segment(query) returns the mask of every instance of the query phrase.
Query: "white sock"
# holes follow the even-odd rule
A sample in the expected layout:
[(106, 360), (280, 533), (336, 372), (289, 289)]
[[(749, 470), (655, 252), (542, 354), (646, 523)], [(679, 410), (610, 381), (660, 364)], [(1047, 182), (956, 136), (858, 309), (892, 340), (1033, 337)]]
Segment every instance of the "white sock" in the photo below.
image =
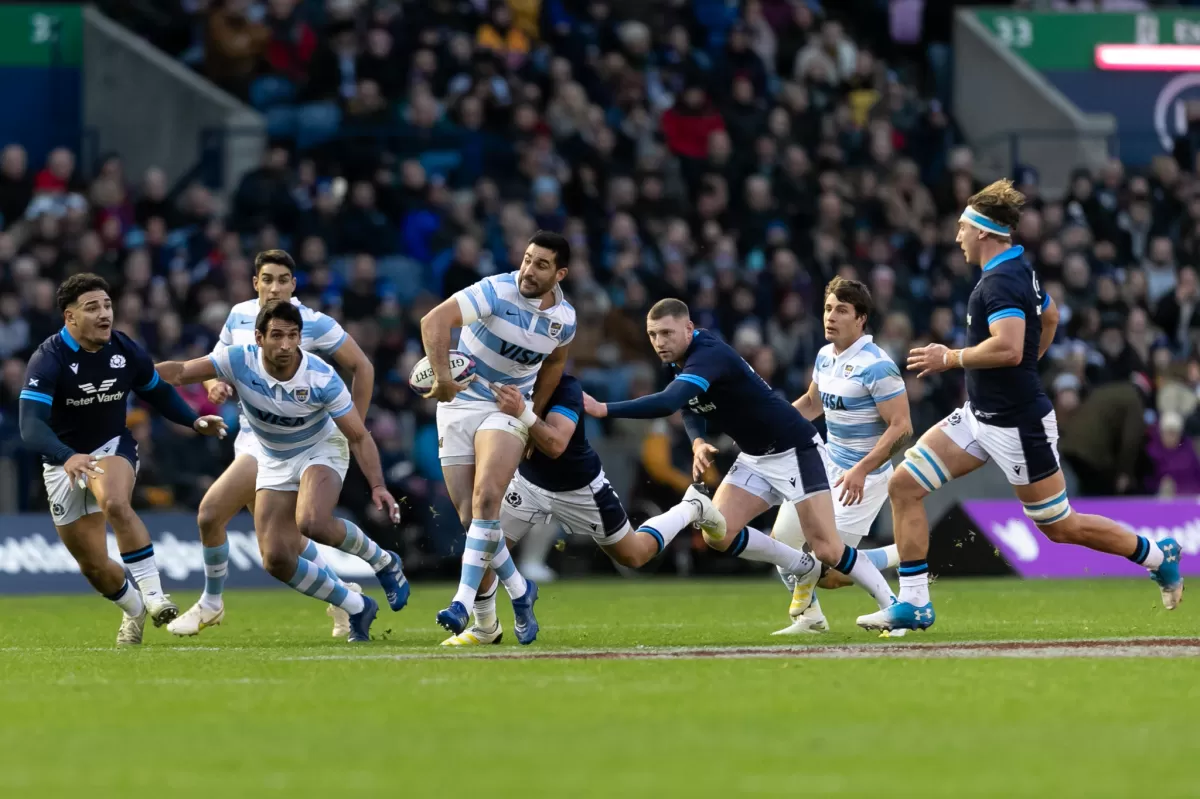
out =
[(847, 546), (838, 564), (833, 567), (846, 575), (854, 582), (868, 592), (876, 601), (880, 609), (889, 608), (895, 597), (886, 580), (871, 560), (865, 556), (861, 556), (857, 549)]
[(475, 624), (483, 630), (490, 631), (494, 629), (498, 621), (496, 611), (496, 596), (499, 585), (498, 579), (484, 592), (477, 595), (473, 607), (475, 619)]
[(1152, 571), (1156, 571), (1162, 564), (1164, 560), (1164, 554), (1157, 542), (1151, 542), (1146, 558), (1141, 565)]
[(122, 553), (121, 557), (141, 592), (147, 598), (160, 597), (163, 593), (160, 578), (154, 555), (153, 544), (128, 553)]
[(106, 598), (113, 602), (128, 616), (137, 617), (142, 615), (145, 609), (141, 593), (133, 585), (127, 577), (123, 586), (114, 594), (106, 595)]
[(886, 556), (886, 564), (885, 568), (895, 568), (899, 565), (900, 559), (897, 544), (893, 544), (881, 548), (881, 550)]
[(503, 533), (497, 520), (473, 520), (467, 531), (459, 585), (453, 600), (459, 602), (466, 608), (470, 608), (473, 604), (484, 574), (498, 548), (503, 542)]
[(650, 535), (658, 541), (661, 553), (682, 530), (698, 521), (700, 516), (700, 511), (695, 502), (684, 501), (674, 506), (663, 513), (648, 519), (637, 528), (637, 532)]
[(930, 603), (929, 590), (929, 574), (925, 573), (913, 575), (903, 575), (899, 577), (900, 588), (899, 601), (909, 603), (917, 607), (921, 607)]
[(361, 594), (347, 588), (342, 584), (345, 589), (345, 596), (340, 598), (340, 601), (335, 601), (331, 602), (351, 615), (361, 613), (365, 607), (365, 603)]
[(519, 599), (525, 595), (528, 584), (525, 577), (518, 571), (504, 540), (502, 536), (497, 549), (492, 558), (491, 565), (499, 579), (504, 584), (506, 591), (512, 599)]
[(731, 555), (754, 561), (771, 563), (787, 572), (798, 576), (807, 574), (815, 567), (819, 567), (812, 556), (778, 541), (753, 528), (747, 526), (736, 535), (733, 543), (726, 552)]

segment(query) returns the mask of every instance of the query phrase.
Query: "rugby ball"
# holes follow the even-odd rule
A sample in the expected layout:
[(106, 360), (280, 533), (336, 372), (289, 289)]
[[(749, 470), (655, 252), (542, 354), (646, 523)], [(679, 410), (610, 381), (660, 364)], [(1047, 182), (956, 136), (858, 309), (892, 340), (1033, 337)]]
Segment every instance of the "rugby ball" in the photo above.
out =
[[(423, 357), (413, 368), (410, 374), (409, 381), (410, 388), (419, 395), (427, 394), (432, 388), (434, 381), (434, 373), (429, 361), (428, 357)], [(456, 382), (460, 382), (475, 374), (475, 362), (471, 357), (460, 351), (451, 350), (449, 354), (449, 362), (451, 375)]]

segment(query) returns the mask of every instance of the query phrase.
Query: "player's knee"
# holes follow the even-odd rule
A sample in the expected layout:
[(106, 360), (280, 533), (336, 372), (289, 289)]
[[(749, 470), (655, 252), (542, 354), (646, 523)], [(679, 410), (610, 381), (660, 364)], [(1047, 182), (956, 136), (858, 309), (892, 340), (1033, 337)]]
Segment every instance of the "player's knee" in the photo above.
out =
[(264, 570), (277, 579), (285, 582), (291, 579), (296, 570), (296, 554), (280, 549), (268, 548), (263, 549), (261, 553)]
[(108, 564), (108, 558), (106, 554), (102, 556), (92, 557), (83, 557), (78, 562), (81, 574), (90, 584), (97, 585), (103, 580)]
[(949, 470), (937, 455), (927, 447), (919, 445), (908, 450), (900, 468), (896, 470), (889, 482), (888, 488), (889, 498), (894, 504), (910, 504), (921, 501), (926, 494), (934, 492), (949, 480)]
[(813, 556), (823, 563), (831, 566), (837, 564), (840, 560), (845, 548), (845, 546), (838, 537), (833, 540), (826, 540), (823, 537), (819, 540), (810, 540), (809, 544)]
[(1079, 514), (1073, 513), (1065, 489), (1050, 499), (1023, 503), (1025, 515), (1037, 524), (1040, 530), (1052, 541), (1058, 543), (1075, 543), (1080, 535)]
[(323, 542), (329, 539), (331, 532), (330, 527), (336, 523), (331, 516), (319, 514), (314, 511), (306, 509), (302, 509), (297, 512), (296, 521), (298, 529), (302, 536), (319, 542)]
[(477, 485), (473, 493), (472, 500), (473, 518), (486, 519), (495, 519), (499, 517), (504, 492), (503, 488), (485, 485)]
[(102, 512), (111, 524), (122, 525), (134, 521), (135, 515), (129, 498), (108, 496), (104, 498), (100, 504)]
[(206, 539), (210, 536), (223, 533), (228, 520), (217, 504), (208, 502), (202, 501), (197, 514), (197, 524), (202, 538)]

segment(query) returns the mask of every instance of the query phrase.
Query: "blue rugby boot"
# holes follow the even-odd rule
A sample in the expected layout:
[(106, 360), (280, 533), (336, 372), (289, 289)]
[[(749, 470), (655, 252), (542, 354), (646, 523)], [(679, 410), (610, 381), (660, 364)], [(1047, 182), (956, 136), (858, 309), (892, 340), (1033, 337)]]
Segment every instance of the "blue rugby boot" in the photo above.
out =
[(383, 588), (390, 608), (394, 611), (400, 611), (405, 607), (409, 599), (411, 591), (410, 585), (402, 571), (402, 563), (400, 558), (395, 552), (387, 551), (390, 558), (390, 564), (382, 570), (376, 573), (377, 578)]
[(514, 614), (514, 629), (518, 642), (522, 645), (528, 645), (536, 639), (539, 630), (539, 626), (533, 611), (533, 607), (538, 597), (538, 587), (535, 582), (526, 578), (526, 592), (518, 599), (512, 599)]
[(1151, 578), (1159, 585), (1164, 607), (1168, 610), (1174, 610), (1182, 600), (1184, 584), (1180, 571), (1181, 548), (1178, 542), (1172, 538), (1166, 538), (1161, 540), (1156, 544), (1163, 553), (1163, 561), (1157, 570), (1151, 572)]
[(453, 601), (447, 608), (437, 613), (436, 622), (442, 627), (455, 635), (461, 634), (466, 628), (469, 618), (468, 611), (461, 602)]
[(347, 640), (351, 642), (370, 642), (370, 628), (378, 613), (379, 608), (377, 602), (367, 595), (363, 595), (364, 608), (360, 613), (349, 615), (349, 624), (350, 630)]
[(923, 630), (933, 626), (935, 619), (935, 613), (931, 602), (919, 607), (907, 602), (896, 601), (889, 607), (870, 614), (858, 617), (857, 623), (860, 628), (871, 630), (896, 630), (900, 629)]

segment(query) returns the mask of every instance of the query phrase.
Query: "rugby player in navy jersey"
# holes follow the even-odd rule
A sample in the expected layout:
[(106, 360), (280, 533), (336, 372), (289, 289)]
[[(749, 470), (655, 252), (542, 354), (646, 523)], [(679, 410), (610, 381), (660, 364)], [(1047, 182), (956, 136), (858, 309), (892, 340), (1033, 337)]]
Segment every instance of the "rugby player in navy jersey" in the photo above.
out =
[[(708, 518), (713, 525), (721, 522), (707, 496), (687, 499), (633, 531), (624, 507), (605, 475), (599, 457), (586, 438), (583, 422), (584, 394), (578, 379), (564, 372), (550, 396), (544, 419), (537, 418), (518, 390), (511, 386), (495, 387), (496, 405), (506, 414), (526, 421), (534, 451), (519, 467), (506, 492), (500, 514), (500, 525), (507, 540), (517, 544), (536, 524), (556, 521), (570, 534), (589, 535), (616, 564), (630, 568), (640, 568), (661, 553), (676, 534), (686, 526)], [(496, 581), (479, 592), (474, 604), (475, 622), (470, 628), (443, 641), (444, 646), (465, 646), (500, 643), (502, 632), (495, 610)], [(506, 547), (494, 557), (491, 566), (510, 593), (517, 596), (524, 584)], [(676, 526), (669, 520), (681, 518), (687, 523)]]
[[(129, 393), (134, 392), (172, 422), (191, 427), (203, 435), (225, 435), (225, 424), (219, 416), (198, 416), (168, 383), (160, 380), (150, 356), (126, 335), (113, 331), (113, 310), (107, 282), (97, 275), (84, 273), (70, 277), (58, 288), (57, 301), (65, 323), (60, 331), (44, 341), (30, 359), (19, 399), (20, 432), (26, 447), (42, 456), (44, 477), (52, 518), (59, 535), (90, 584), (125, 613), (117, 638), (118, 645), (141, 644), (147, 614), (158, 627), (176, 618), (179, 609), (162, 590), (149, 533), (130, 505), (137, 471), (137, 446), (125, 423)], [(108, 558), (105, 522), (113, 527), (123, 560), (137, 583), (136, 589), (126, 577), (124, 567)]]
[[(810, 422), (770, 386), (728, 345), (708, 331), (695, 329), (687, 305), (675, 298), (656, 302), (647, 315), (647, 330), (652, 345), (675, 379), (660, 393), (627, 401), (603, 404), (584, 394), (585, 411), (594, 417), (659, 418), (683, 409), (684, 424), (693, 445), (693, 477), (697, 479), (710, 466), (718, 450), (704, 440), (706, 435), (728, 434), (742, 451), (718, 488), (712, 503), (721, 519), (716, 525), (706, 517), (698, 521), (709, 547), (732, 556), (770, 563), (804, 580), (822, 567), (812, 557), (745, 525), (774, 505), (793, 504), (815, 558), (844, 574), (871, 594), (882, 609), (892, 604), (896, 599), (876, 566), (839, 538), (818, 434)], [(657, 518), (656, 531), (665, 536), (691, 523), (682, 513)], [(694, 485), (685, 493), (684, 500), (703, 497)]]
[(1007, 179), (997, 181), (970, 198), (959, 220), (958, 241), (969, 264), (982, 266), (982, 274), (967, 303), (967, 348), (952, 350), (938, 343), (911, 350), (907, 366), (921, 377), (955, 368), (966, 370), (968, 402), (922, 436), (888, 484), (899, 551), (901, 591), (898, 604), (858, 619), (859, 626), (870, 629), (926, 629), (936, 617), (929, 597), (927, 555), (929, 532), (923, 499), (946, 483), (994, 460), (1010, 482), (1027, 515), (1051, 541), (1078, 545), (1124, 557), (1145, 566), (1160, 589), (1164, 606), (1170, 611), (1182, 600), (1183, 584), (1179, 568), (1180, 546), (1172, 537), (1153, 542), (1104, 517), (1074, 512), (1070, 506), (1056, 448), (1058, 433), (1054, 409), (1041, 384), (1036, 364), (1052, 343), (1059, 316), (1052, 299), (1041, 290), (1035, 273), (1023, 257), (1023, 247), (1012, 245), (1011, 230), (1017, 226), (1024, 198)]

